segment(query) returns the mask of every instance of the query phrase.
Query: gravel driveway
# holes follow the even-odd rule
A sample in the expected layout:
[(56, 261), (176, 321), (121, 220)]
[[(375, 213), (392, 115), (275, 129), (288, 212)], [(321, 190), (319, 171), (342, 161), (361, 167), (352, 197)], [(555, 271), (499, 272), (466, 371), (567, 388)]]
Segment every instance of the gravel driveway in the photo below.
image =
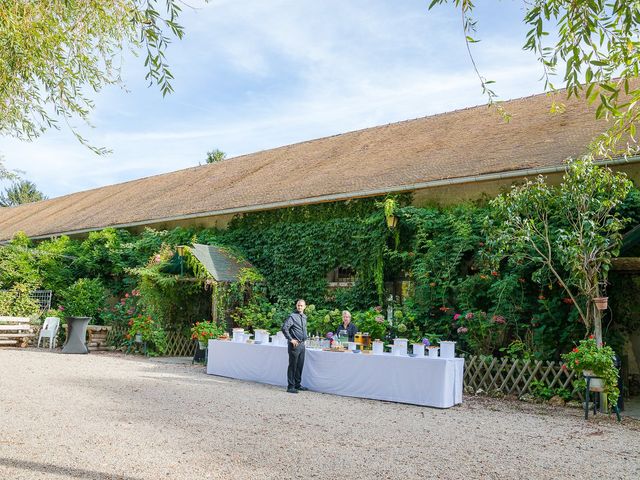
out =
[(205, 375), (203, 367), (112, 354), (68, 355), (33, 349), (0, 349), (0, 479), (182, 479), (381, 478), (481, 479), (640, 478), (640, 421), (624, 418), (622, 425), (603, 415), (585, 422), (579, 410), (524, 404), (520, 402), (465, 397), (463, 405), (444, 410), (305, 392), (292, 396), (280, 388)]

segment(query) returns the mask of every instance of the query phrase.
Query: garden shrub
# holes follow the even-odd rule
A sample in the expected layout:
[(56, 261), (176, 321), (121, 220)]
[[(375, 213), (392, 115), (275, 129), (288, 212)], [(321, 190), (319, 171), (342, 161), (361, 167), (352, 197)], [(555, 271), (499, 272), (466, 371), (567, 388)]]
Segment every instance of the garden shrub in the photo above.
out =
[(39, 315), (40, 309), (38, 302), (31, 298), (29, 294), (33, 289), (32, 285), (24, 284), (15, 284), (12, 289), (8, 290), (0, 291), (0, 316), (34, 317)]
[(61, 292), (61, 302), (60, 308), (65, 317), (75, 316), (80, 317), (92, 317), (96, 322), (100, 321), (100, 315), (105, 305), (106, 293), (105, 289), (101, 281), (97, 279), (80, 278), (66, 289)]

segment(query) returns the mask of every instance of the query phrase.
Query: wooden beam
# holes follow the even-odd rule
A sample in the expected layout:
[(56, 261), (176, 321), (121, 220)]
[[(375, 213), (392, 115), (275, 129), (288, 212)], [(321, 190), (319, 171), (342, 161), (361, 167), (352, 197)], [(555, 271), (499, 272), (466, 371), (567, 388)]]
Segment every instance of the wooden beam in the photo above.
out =
[(640, 271), (640, 257), (619, 257), (617, 258), (613, 258), (612, 261), (611, 270), (616, 271)]

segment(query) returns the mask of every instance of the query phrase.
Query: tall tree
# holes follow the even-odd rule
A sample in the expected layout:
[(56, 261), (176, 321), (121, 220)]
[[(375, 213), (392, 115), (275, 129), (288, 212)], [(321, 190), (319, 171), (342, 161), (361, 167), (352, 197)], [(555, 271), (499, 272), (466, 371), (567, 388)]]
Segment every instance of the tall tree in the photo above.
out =
[[(146, 78), (151, 85), (156, 83), (164, 96), (172, 91), (171, 82), (172, 76), (165, 59), (165, 50), (173, 37), (183, 37), (183, 29), (177, 22), (180, 11), (179, 0), (120, 0), (98, 1), (74, 0), (0, 0), (0, 101), (0, 134), (28, 140), (32, 140), (51, 127), (58, 127), (58, 121), (78, 118), (87, 123), (94, 103), (84, 92), (101, 90), (105, 85), (122, 85), (118, 56), (124, 48), (146, 52), (144, 63), (147, 68)], [(79, 141), (86, 142), (75, 129), (71, 128)], [(90, 147), (100, 153), (106, 150)]]
[(38, 201), (48, 198), (39, 191), (33, 182), (26, 180), (20, 180), (14, 182), (12, 185), (6, 188), (4, 193), (0, 194), (0, 207), (9, 207)]
[(215, 149), (215, 150), (207, 152), (206, 162), (207, 164), (216, 163), (222, 161), (226, 159), (226, 154), (222, 151), (218, 149)]
[[(524, 23), (530, 28), (526, 35), (523, 48), (536, 54), (541, 65), (546, 89), (555, 90), (553, 81), (558, 75), (558, 67), (563, 69), (561, 80), (565, 85), (569, 96), (583, 96), (589, 102), (597, 105), (595, 113), (597, 118), (611, 117), (614, 121), (610, 129), (592, 143), (592, 152), (597, 155), (613, 155), (634, 153), (637, 149), (636, 140), (636, 125), (640, 119), (640, 82), (633, 82), (640, 74), (640, 0), (523, 0)], [(479, 41), (475, 38), (476, 22), (473, 18), (474, 3), (470, 0), (431, 0), (430, 9), (438, 4), (451, 3), (461, 10), (461, 25), (472, 62), (490, 104), (495, 103), (496, 95), (492, 89), (492, 81), (486, 79), (479, 71), (471, 53), (471, 44)], [(563, 109), (563, 104), (552, 105), (552, 109)], [(508, 114), (497, 104), (499, 110), (508, 119)]]

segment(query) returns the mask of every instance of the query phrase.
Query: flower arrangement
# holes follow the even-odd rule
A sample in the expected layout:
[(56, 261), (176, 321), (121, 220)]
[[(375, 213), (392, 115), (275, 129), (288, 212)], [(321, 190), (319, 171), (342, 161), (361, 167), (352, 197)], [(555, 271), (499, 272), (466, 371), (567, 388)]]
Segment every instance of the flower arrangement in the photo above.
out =
[(191, 338), (200, 342), (206, 342), (210, 339), (214, 339), (217, 338), (225, 333), (224, 328), (218, 325), (212, 321), (201, 321), (194, 324), (191, 329)]
[[(618, 383), (618, 370), (615, 366), (614, 361), (615, 352), (608, 346), (604, 345), (600, 347), (597, 346), (594, 336), (590, 335), (588, 339), (581, 340), (577, 346), (573, 348), (571, 352), (562, 355), (562, 359), (566, 362), (562, 367), (572, 371), (579, 372), (592, 371), (594, 375), (603, 379), (604, 387), (604, 391), (607, 395), (609, 402), (613, 405), (617, 402), (619, 394)], [(580, 383), (584, 389), (585, 383), (584, 378)]]

